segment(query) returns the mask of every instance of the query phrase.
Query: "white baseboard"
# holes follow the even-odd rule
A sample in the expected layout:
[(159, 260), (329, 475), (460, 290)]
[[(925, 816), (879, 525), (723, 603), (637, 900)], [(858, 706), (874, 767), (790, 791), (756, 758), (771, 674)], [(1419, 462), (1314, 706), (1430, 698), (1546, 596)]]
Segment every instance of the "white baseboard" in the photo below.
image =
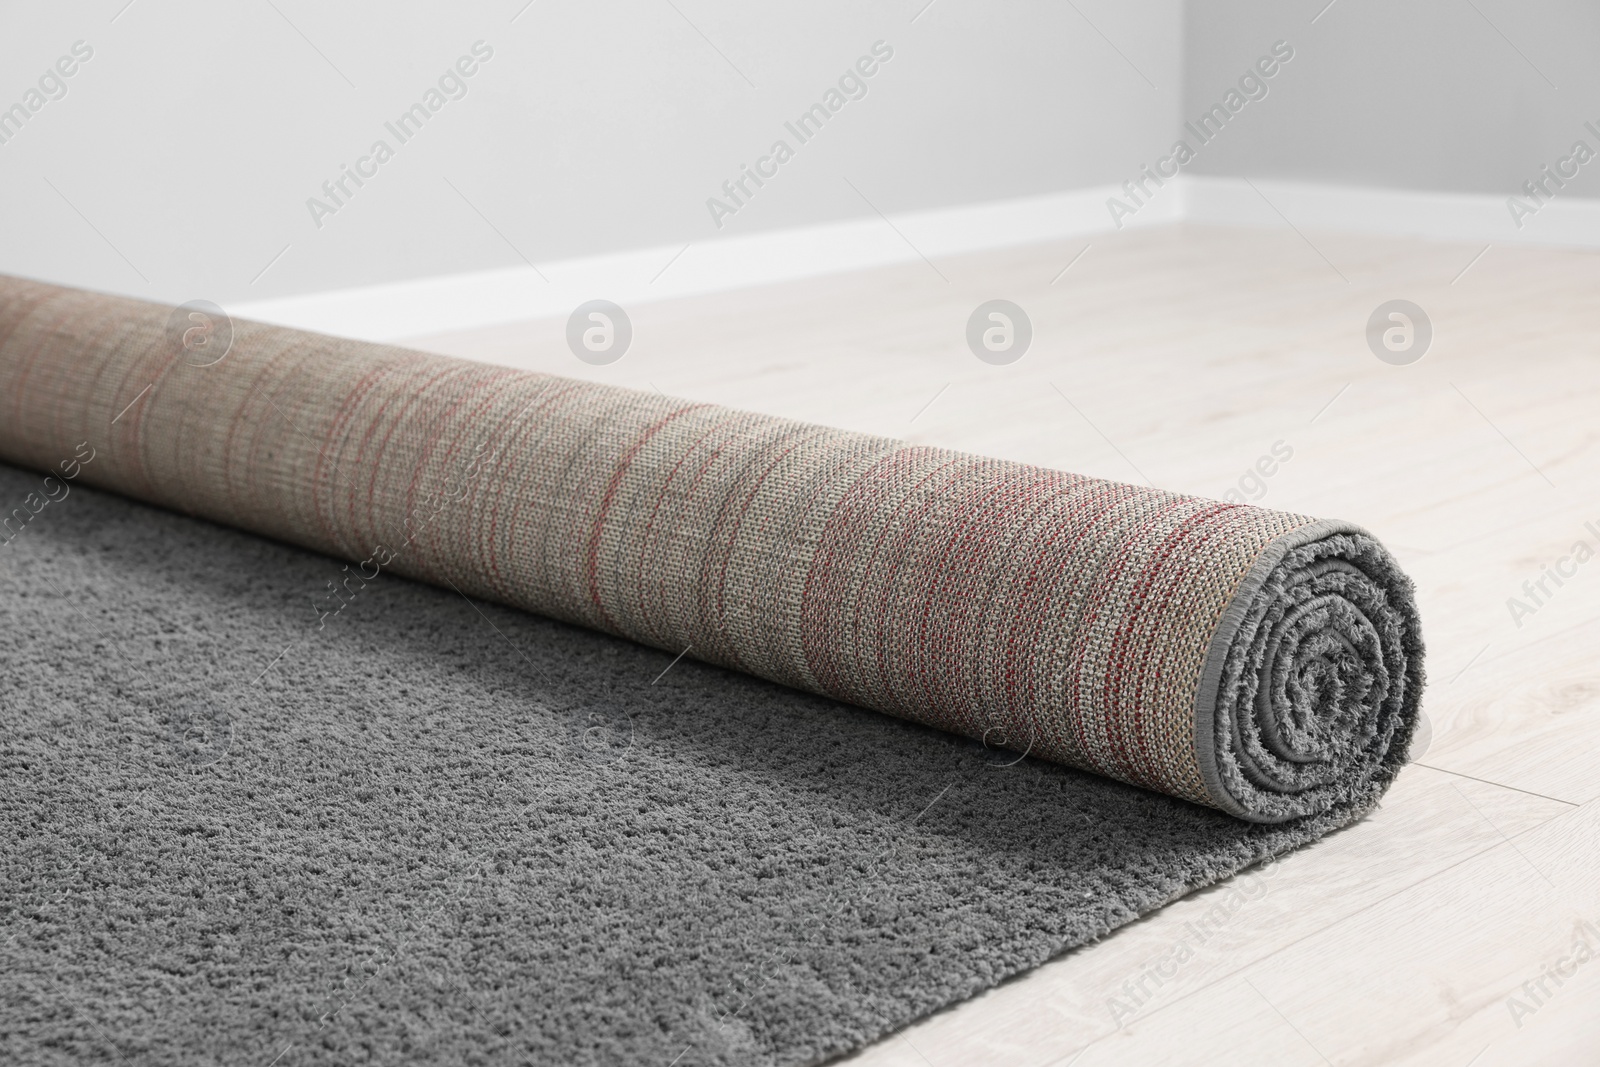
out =
[[(1109, 186), (892, 216), (891, 224), (876, 216), (821, 225), (543, 263), (534, 268), (521, 266), (268, 300), (229, 307), (234, 316), (368, 340), (383, 341), (534, 318), (564, 317), (580, 304), (599, 297), (627, 306), (670, 298), (709, 293), (1002, 247), (1067, 238), (1114, 229), (1105, 201), (1119, 190)], [(1140, 227), (1179, 221), (1182, 197), (1170, 196), (1151, 204), (1135, 221)]]
[[(521, 320), (565, 316), (583, 302), (600, 297), (627, 306), (990, 249), (1106, 232), (1114, 229), (1106, 201), (1122, 191), (1106, 186), (892, 216), (891, 224), (876, 216), (822, 225), (543, 263), (537, 269), (521, 266), (254, 302), (228, 308), (235, 316), (367, 340), (386, 341)], [(1502, 197), (1255, 180), (1255, 189), (1241, 179), (1183, 175), (1123, 223), (1126, 228), (1185, 222), (1214, 225), (1283, 226), (1285, 217), (1297, 227), (1471, 242), (1600, 248), (1600, 199), (1554, 200), (1517, 228)]]
[(1300, 228), (1471, 242), (1593, 248), (1600, 247), (1600, 200), (1577, 198), (1552, 200), (1518, 228), (1503, 196), (1337, 186), (1256, 179), (1253, 188), (1244, 179), (1185, 175), (1185, 221), (1205, 225), (1284, 226), (1284, 217)]

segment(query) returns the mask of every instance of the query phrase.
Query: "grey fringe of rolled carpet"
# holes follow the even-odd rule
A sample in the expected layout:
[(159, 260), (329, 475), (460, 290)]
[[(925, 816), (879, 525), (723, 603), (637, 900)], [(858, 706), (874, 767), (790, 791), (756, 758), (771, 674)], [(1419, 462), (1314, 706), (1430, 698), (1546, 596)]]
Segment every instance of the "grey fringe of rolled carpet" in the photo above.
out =
[(1410, 585), (1378, 542), (1356, 526), (1126, 485), (645, 394), (0, 278), (0, 452), (4, 473), (5, 734), (8, 1000), (25, 1006), (0, 1048), (68, 1062), (102, 1048), (183, 1063), (283, 1048), (283, 1064), (363, 1059), (811, 1063), (843, 1052), (1369, 811), (1403, 763), (1422, 688), (1422, 648)]

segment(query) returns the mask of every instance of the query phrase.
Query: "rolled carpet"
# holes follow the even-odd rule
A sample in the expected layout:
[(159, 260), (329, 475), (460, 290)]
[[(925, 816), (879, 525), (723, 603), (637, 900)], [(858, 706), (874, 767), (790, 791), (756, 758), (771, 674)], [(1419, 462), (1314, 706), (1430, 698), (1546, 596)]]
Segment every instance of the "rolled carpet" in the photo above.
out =
[(16, 279), (0, 278), (0, 458), (81, 481), (351, 561), (323, 613), (388, 570), (1182, 798), (1261, 824), (1372, 806), (1403, 763), (1422, 691), (1422, 645), (1411, 585), (1382, 546), (1359, 526), (1129, 485), (660, 396), (308, 333)]

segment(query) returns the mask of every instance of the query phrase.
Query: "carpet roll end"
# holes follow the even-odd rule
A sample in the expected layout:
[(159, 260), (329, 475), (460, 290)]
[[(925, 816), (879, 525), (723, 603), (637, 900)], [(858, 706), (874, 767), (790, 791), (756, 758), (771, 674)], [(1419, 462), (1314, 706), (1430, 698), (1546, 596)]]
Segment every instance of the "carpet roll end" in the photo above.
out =
[(1356, 525), (1337, 521), (1317, 521), (1289, 532), (1266, 547), (1237, 590), (1213, 638), (1196, 701), (1196, 746), (1201, 772), (1214, 805), (1249, 822), (1279, 823), (1341, 807), (1358, 814), (1372, 806), (1403, 765), (1419, 715), (1423, 682), (1423, 648), (1413, 585), (1378, 539)]

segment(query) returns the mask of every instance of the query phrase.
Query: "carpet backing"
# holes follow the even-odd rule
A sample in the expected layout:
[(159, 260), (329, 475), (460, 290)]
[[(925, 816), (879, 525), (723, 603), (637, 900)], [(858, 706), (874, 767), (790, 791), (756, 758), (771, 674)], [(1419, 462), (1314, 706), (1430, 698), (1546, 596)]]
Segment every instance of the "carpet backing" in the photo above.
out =
[(0, 1041), (33, 1059), (136, 1055), (165, 1063), (282, 1055), (282, 1061), (813, 1062), (841, 1053), (1104, 933), (1173, 898), (1350, 822), (1372, 806), (1402, 764), (1421, 690), (1421, 643), (1409, 584), (1377, 541), (1354, 525), (1226, 504), (654, 396), (247, 323), (202, 323), (158, 306), (0, 278), (0, 455), (7, 525), (0, 560), (4, 677), (6, 1001), (25, 1008)]

